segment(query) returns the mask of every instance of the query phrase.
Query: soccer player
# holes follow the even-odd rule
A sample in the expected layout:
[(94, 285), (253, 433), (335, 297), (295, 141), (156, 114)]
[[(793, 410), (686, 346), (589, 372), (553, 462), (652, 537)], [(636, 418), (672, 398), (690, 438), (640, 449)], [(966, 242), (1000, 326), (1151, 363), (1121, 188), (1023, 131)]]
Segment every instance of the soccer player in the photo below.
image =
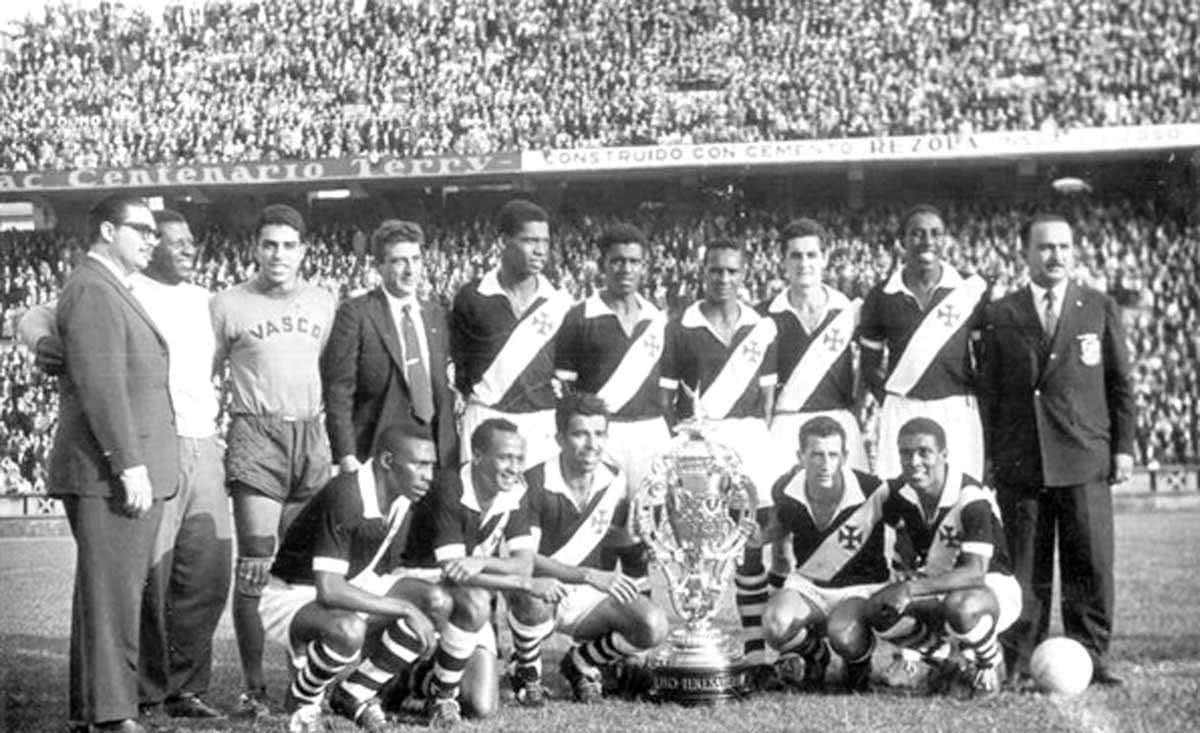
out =
[[(831, 645), (848, 661), (869, 659), (876, 635), (911, 652), (899, 660), (915, 675), (924, 666), (934, 691), (942, 684), (964, 682), (974, 695), (990, 695), (1000, 688), (1003, 661), (997, 635), (1013, 624), (1021, 610), (1021, 588), (1011, 573), (1004, 531), (993, 492), (949, 462), (946, 433), (938, 423), (927, 418), (912, 418), (899, 429), (898, 445), (903, 473), (888, 482), (883, 521), (896, 530), (896, 554), (892, 564), (908, 566), (907, 578), (889, 584), (866, 599), (847, 599), (834, 609), (829, 622)], [(950, 640), (956, 643), (966, 665), (949, 660)]]
[[(828, 416), (818, 416), (803, 424), (799, 431), (798, 464), (774, 485), (774, 519), (768, 533), (790, 539), (797, 564), (779, 591), (770, 597), (762, 622), (768, 643), (781, 653), (776, 665), (783, 679), (802, 690), (822, 690), (831, 655), (824, 628), (833, 607), (846, 598), (865, 598), (881, 588), (890, 576), (884, 546), (883, 501), (887, 492), (879, 490), (882, 481), (848, 466), (845, 432), (840, 422)], [(853, 691), (865, 691), (871, 670), (870, 655), (846, 664), (846, 687)]]
[(437, 458), (433, 442), (419, 427), (394, 425), (380, 432), (373, 454), (356, 472), (337, 475), (309, 502), (288, 528), (261, 596), (260, 609), (268, 635), (291, 650), (296, 671), (288, 694), (289, 732), (319, 731), (320, 705), (330, 681), (353, 665), (368, 638), (378, 642), (349, 678), (330, 695), (331, 708), (370, 732), (389, 729), (376, 695), (382, 686), (435, 644), (435, 621), (430, 617), (445, 616), (451, 602), (438, 569), (407, 567), (422, 551), (414, 549), (416, 508), (426, 500)]
[(972, 387), (971, 340), (976, 337), (987, 283), (977, 275), (964, 278), (942, 258), (946, 232), (943, 217), (935, 207), (919, 204), (903, 217), (904, 265), (867, 294), (862, 309), (859, 334), (862, 379), (880, 403), (879, 435), (875, 474), (895, 477), (901, 469), (895, 449), (899, 425), (916, 416), (928, 417), (943, 425), (952, 425), (949, 450), (960, 467), (974, 476), (983, 476), (983, 435), (978, 401)]
[(239, 702), (239, 714), (252, 717), (268, 712), (262, 661), (263, 631), (256, 607), (274, 557), (278, 536), (299, 510), (324, 484), (331, 472), (331, 456), (322, 419), (322, 389), (318, 363), (333, 321), (336, 300), (330, 291), (304, 282), (299, 271), (306, 252), (304, 221), (298, 212), (285, 205), (269, 205), (259, 215), (253, 252), (258, 270), (254, 279), (215, 295), (210, 308), (217, 341), (217, 364), (227, 359), (231, 378), (231, 421), (227, 432), (226, 481), (233, 503), (237, 553), (233, 615), (246, 689)]
[(563, 658), (559, 669), (571, 685), (575, 700), (592, 703), (601, 697), (601, 667), (635, 656), (662, 643), (668, 630), (665, 612), (639, 593), (637, 581), (616, 569), (616, 554), (633, 542), (625, 531), (630, 506), (628, 485), (620, 468), (603, 460), (608, 428), (607, 408), (599, 396), (574, 392), (563, 399), (555, 410), (560, 455), (526, 471), (532, 532), (539, 544), (534, 563), (534, 574), (556, 579), (566, 585), (565, 595), (556, 605), (524, 593), (509, 594), (509, 621), (514, 643), (512, 680), (518, 703), (536, 708), (544, 703), (540, 644), (556, 630), (572, 637), (576, 643)]
[[(485, 420), (496, 416), (517, 425), (528, 446), (528, 461), (537, 464), (555, 452), (553, 408), (557, 397), (554, 385), (554, 338), (571, 303), (569, 296), (555, 288), (542, 273), (549, 255), (549, 217), (543, 209), (533, 203), (517, 199), (509, 202), (499, 211), (497, 224), (503, 245), (499, 267), (460, 289), (454, 300), (450, 318), (450, 351), (455, 370), (455, 387), (466, 400), (459, 434), (468, 436)], [(462, 445), (462, 461), (472, 460), (470, 447)]]
[(606, 230), (599, 239), (600, 265), (606, 287), (569, 310), (557, 335), (555, 372), (566, 388), (597, 395), (602, 399), (609, 413), (607, 452), (626, 475), (630, 486), (635, 492), (649, 472), (651, 462), (671, 438), (658, 397), (658, 382), (667, 321), (666, 315), (639, 294), (646, 266), (645, 234), (630, 224), (618, 224)]
[(869, 466), (858, 421), (855, 415), (856, 381), (853, 336), (858, 327), (861, 300), (850, 301), (842, 293), (823, 282), (828, 234), (820, 224), (810, 219), (801, 218), (790, 222), (779, 235), (788, 287), (759, 310), (774, 319), (777, 329), (778, 386), (770, 428), (779, 458), (786, 460), (797, 453), (796, 437), (801, 426), (816, 416), (827, 416), (837, 421), (845, 434), (848, 465), (857, 471), (869, 471)]
[[(740, 247), (726, 239), (709, 243), (703, 261), (704, 298), (688, 307), (680, 319), (668, 325), (660, 379), (660, 398), (667, 421), (672, 424), (679, 418), (702, 416), (709, 421), (713, 439), (734, 449), (756, 490), (760, 525), (766, 521), (771, 500), (772, 471), (771, 444), (766, 422), (771, 413), (776, 382), (776, 328), (773, 319), (761, 317), (751, 306), (738, 301), (738, 290), (745, 278), (745, 255)], [(766, 652), (760, 618), (767, 599), (768, 587), (761, 545), (750, 543), (738, 571), (736, 600), (745, 636), (746, 661), (760, 668), (753, 673), (760, 679), (773, 672), (766, 666)]]
[[(547, 602), (558, 602), (564, 588), (552, 578), (531, 578), (537, 544), (531, 532), (523, 471), (525, 463), (525, 442), (514, 423), (496, 417), (482, 421), (470, 436), (473, 459), (458, 471), (440, 474), (432, 525), (423, 524), (420, 545), (427, 553), (425, 564), (441, 566), (453, 603), (448, 622), (440, 628), (441, 635), (430, 674), (414, 673), (416, 690), (427, 695), (426, 709), (431, 727), (450, 729), (461, 721), (460, 687), (465, 694), (469, 709), (478, 717), (489, 717), (497, 708), (499, 691), (494, 628), (489, 623), (495, 591), (517, 591), (532, 594)], [(475, 657), (478, 674), (464, 682), (464, 670)], [(508, 547), (508, 556), (499, 556), (501, 541)]]

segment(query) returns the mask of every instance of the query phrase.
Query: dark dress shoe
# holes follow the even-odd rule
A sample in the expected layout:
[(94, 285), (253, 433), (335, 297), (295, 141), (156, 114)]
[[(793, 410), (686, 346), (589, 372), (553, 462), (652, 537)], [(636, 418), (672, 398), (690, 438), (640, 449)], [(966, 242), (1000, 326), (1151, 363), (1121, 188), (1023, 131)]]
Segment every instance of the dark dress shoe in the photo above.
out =
[(220, 711), (208, 704), (199, 697), (190, 694), (170, 699), (165, 704), (165, 709), (168, 716), (174, 718), (211, 719), (224, 717)]
[(1094, 667), (1091, 684), (1112, 687), (1120, 686), (1124, 684), (1124, 680), (1120, 677), (1115, 675), (1105, 666), (1101, 664)]

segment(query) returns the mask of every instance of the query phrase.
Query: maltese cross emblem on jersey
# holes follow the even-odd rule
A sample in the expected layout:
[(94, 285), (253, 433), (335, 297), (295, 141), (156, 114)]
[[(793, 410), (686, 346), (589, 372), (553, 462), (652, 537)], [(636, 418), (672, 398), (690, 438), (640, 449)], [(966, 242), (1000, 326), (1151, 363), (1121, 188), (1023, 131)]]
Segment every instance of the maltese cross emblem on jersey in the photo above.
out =
[(757, 363), (762, 358), (763, 350), (755, 340), (749, 340), (741, 347), (741, 354), (746, 361), (753, 363)]
[(938, 308), (936, 315), (943, 323), (947, 327), (953, 326), (959, 314), (956, 308), (951, 304), (945, 304)]
[(652, 354), (657, 353), (661, 345), (658, 336), (654, 334), (648, 334), (644, 340), (643, 345), (646, 351)]
[(552, 317), (544, 311), (535, 314), (532, 324), (539, 334), (543, 336), (548, 335), (554, 328)]
[(839, 352), (844, 348), (846, 341), (839, 328), (831, 327), (824, 336), (823, 342), (830, 351), (835, 353)]
[(839, 529), (838, 534), (838, 541), (846, 550), (853, 551), (860, 548), (863, 540), (861, 531), (856, 525), (848, 524)]
[(939, 533), (939, 539), (950, 548), (957, 548), (961, 547), (961, 534), (954, 526), (948, 525), (940, 528)]

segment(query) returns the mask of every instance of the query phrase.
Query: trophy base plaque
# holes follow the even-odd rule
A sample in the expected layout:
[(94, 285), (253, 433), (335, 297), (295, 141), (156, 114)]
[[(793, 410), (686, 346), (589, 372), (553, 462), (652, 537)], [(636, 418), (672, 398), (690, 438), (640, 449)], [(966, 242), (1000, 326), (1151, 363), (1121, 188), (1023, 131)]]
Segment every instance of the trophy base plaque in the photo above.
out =
[(726, 636), (714, 629), (696, 630), (678, 629), (672, 633), (665, 650), (652, 659), (650, 669), (654, 683), (650, 695), (657, 702), (678, 704), (684, 706), (716, 705), (742, 699), (749, 694), (751, 683), (749, 678), (750, 666), (740, 661), (740, 651), (732, 650)]

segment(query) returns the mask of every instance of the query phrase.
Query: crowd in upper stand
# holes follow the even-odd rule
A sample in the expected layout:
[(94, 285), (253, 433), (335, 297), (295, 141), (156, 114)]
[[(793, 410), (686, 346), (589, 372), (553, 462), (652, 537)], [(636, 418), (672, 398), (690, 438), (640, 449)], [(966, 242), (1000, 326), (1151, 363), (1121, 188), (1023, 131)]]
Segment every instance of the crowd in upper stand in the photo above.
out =
[[(1186, 225), (1156, 211), (1152, 204), (1122, 200), (1076, 205), (1074, 211), (1080, 247), (1080, 277), (1113, 294), (1126, 309), (1133, 348), (1138, 405), (1137, 458), (1142, 465), (1200, 462), (1200, 272), (1200, 227)], [(750, 210), (734, 216), (647, 209), (630, 216), (650, 235), (650, 260), (644, 294), (675, 314), (698, 296), (700, 251), (708, 237), (730, 235), (747, 244), (751, 257), (744, 299), (760, 303), (782, 287), (775, 228), (795, 212)], [(55, 386), (38, 372), (24, 350), (12, 346), (0, 353), (0, 480), (9, 491), (41, 487), (40, 468), (54, 423)], [(826, 278), (849, 295), (862, 295), (894, 267), (899, 207), (875, 207), (864, 210), (828, 209), (802, 212), (826, 222), (834, 237)], [(948, 204), (942, 207), (954, 242), (949, 258), (961, 269), (980, 273), (992, 282), (994, 298), (1024, 282), (1024, 264), (1018, 253), (1017, 230), (1022, 212), (1012, 207)], [(82, 242), (48, 233), (1, 233), (3, 336), (11, 336), (16, 319), (29, 305), (53, 298), (69, 267), (71, 249)], [(497, 250), (483, 211), (473, 219), (429, 223), (426, 259), (430, 294), (448, 300), (459, 286), (493, 267)], [(312, 229), (304, 276), (345, 297), (376, 285), (369, 259), (355, 253), (366, 247), (362, 230), (317, 221)], [(594, 239), (610, 217), (584, 213), (553, 222), (554, 275), (561, 286), (582, 297), (596, 285)], [(203, 251), (197, 282), (215, 291), (247, 279), (252, 272), (248, 235), (196, 228)]]
[(1200, 121), (1200, 6), (1190, 0), (1009, 0), (1001, 2), (906, 0), (885, 3), (824, 0), (278, 0), (223, 2), (191, 1), (154, 14), (106, 3), (87, 9), (51, 6), (20, 24), (0, 50), (0, 171), (314, 158), (388, 154), (406, 156), (598, 145), (789, 139)]

